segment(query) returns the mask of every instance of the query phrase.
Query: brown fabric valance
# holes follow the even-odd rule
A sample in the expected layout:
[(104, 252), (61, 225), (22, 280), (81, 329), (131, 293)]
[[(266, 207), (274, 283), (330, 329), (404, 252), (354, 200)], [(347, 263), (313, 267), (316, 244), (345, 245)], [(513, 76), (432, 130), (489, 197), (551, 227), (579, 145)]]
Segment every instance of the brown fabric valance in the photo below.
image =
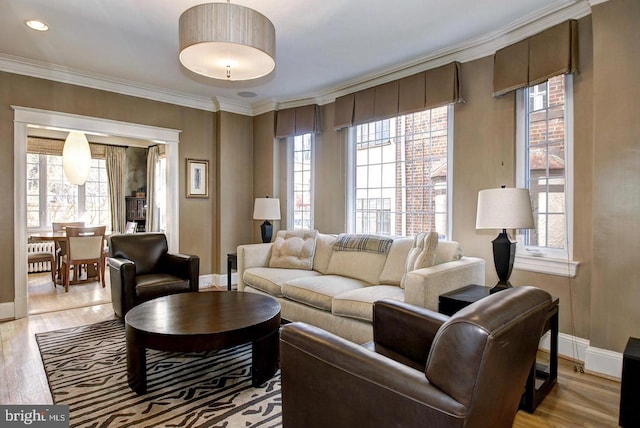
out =
[(278, 110), (276, 117), (276, 137), (279, 138), (291, 137), (308, 133), (320, 133), (319, 118), (319, 110), (316, 104), (280, 110)]
[(576, 72), (578, 68), (578, 24), (576, 20), (569, 20), (548, 29), (538, 34), (499, 50), (494, 54), (494, 85), (493, 96), (499, 96), (514, 90), (543, 82), (556, 75)]
[(457, 61), (443, 66), (370, 88), (337, 98), (335, 102), (334, 127), (336, 130), (351, 126), (401, 115), (462, 101), (459, 88), (460, 74), (460, 65)]

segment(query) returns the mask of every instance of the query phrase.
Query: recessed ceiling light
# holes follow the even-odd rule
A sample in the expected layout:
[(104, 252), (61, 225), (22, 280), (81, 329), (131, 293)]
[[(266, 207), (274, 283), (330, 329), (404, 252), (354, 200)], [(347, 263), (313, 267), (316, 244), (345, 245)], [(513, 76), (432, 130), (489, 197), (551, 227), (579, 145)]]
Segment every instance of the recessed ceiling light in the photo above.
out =
[(256, 97), (257, 94), (253, 92), (247, 91), (243, 91), (237, 93), (238, 96), (248, 98)]
[(46, 31), (50, 28), (49, 27), (45, 22), (38, 20), (28, 20), (24, 23), (30, 28), (39, 31)]

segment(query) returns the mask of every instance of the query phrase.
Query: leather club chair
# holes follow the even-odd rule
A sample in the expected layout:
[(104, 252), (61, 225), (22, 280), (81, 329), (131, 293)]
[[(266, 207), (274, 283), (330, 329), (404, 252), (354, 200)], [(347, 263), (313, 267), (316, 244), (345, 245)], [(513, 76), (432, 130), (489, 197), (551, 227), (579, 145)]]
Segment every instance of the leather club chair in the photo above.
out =
[(138, 233), (115, 235), (110, 237), (108, 265), (110, 274), (111, 294), (114, 311), (117, 317), (123, 318), (130, 309), (143, 302), (154, 298), (172, 294), (195, 291), (199, 291), (199, 257), (194, 255), (174, 254), (169, 254), (166, 236), (162, 233)]
[(284, 428), (303, 427), (307, 428), (396, 427), (511, 427), (523, 393), (527, 377), (533, 365), (551, 299), (549, 293), (534, 287), (515, 287), (493, 294), (472, 304), (450, 317), (397, 301), (384, 300), (374, 303), (374, 341), (363, 346), (353, 343), (308, 324), (294, 323), (283, 326), (280, 333), (280, 348)]

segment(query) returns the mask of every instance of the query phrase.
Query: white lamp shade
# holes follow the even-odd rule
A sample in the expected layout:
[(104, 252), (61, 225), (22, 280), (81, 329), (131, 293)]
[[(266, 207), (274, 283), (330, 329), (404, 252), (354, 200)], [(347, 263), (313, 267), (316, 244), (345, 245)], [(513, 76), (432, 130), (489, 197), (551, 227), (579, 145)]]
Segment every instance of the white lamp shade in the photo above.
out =
[(88, 177), (91, 165), (91, 153), (88, 141), (85, 135), (80, 132), (73, 131), (68, 134), (64, 144), (62, 157), (64, 173), (70, 183), (77, 185), (83, 185), (86, 181)]
[(280, 204), (278, 198), (256, 198), (255, 201), (253, 219), (258, 220), (280, 220)]
[(534, 223), (531, 206), (530, 195), (528, 189), (518, 188), (499, 188), (482, 190), (478, 193), (478, 197), (476, 223), (476, 229), (529, 229), (534, 228)]

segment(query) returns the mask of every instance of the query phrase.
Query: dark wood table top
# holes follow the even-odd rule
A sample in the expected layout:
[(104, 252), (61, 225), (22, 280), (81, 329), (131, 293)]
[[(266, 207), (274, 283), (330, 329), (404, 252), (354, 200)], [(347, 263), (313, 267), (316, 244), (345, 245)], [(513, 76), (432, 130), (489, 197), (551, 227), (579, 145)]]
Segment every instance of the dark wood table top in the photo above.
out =
[(125, 317), (128, 340), (143, 341), (142, 345), (154, 349), (182, 351), (220, 349), (242, 343), (246, 343), (267, 335), (279, 328), (280, 320), (280, 304), (276, 299), (254, 293), (236, 292), (211, 292), (182, 293), (161, 297), (143, 303), (130, 310)]

